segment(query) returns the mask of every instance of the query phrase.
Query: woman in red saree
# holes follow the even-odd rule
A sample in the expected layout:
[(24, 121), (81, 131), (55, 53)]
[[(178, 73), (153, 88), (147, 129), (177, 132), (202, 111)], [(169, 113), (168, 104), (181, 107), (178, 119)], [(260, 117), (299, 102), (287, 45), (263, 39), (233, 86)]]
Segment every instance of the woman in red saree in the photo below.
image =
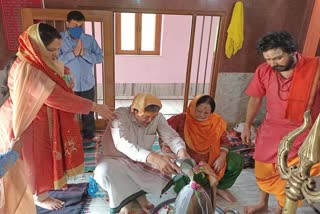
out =
[[(28, 190), (33, 194), (35, 204), (46, 209), (54, 210), (63, 208), (64, 202), (48, 196), (48, 190), (66, 188), (66, 176), (73, 176), (82, 172), (84, 164), (82, 141), (80, 134), (80, 130), (75, 117), (75, 113), (87, 114), (91, 111), (97, 112), (106, 119), (112, 119), (113, 115), (108, 106), (97, 104), (89, 100), (74, 95), (72, 89), (72, 81), (67, 77), (70, 72), (58, 59), (58, 54), (62, 43), (60, 34), (56, 29), (47, 24), (40, 23), (31, 26), (19, 36), (19, 49), (15, 60), (8, 74), (8, 81), (9, 96), (0, 108), (0, 153), (4, 153), (10, 150), (17, 138), (23, 142), (20, 158), (2, 178), (3, 186), (1, 196), (2, 206), (0, 210), (5, 213), (34, 212), (29, 203), (24, 203), (25, 199), (29, 197)], [(25, 174), (26, 182), (22, 181), (21, 174)], [(10, 194), (14, 187), (14, 194)]]

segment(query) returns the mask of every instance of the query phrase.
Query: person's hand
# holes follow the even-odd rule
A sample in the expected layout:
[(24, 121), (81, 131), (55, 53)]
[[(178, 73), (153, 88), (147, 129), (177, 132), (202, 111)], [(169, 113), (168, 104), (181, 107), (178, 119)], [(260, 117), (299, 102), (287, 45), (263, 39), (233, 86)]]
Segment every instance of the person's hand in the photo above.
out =
[(96, 112), (105, 119), (110, 120), (112, 120), (116, 118), (116, 116), (113, 111), (115, 110), (107, 105), (103, 104), (98, 104), (94, 103), (92, 109), (92, 111)]
[(85, 50), (82, 46), (80, 53), (81, 56), (84, 56), (85, 54)]
[(75, 56), (79, 56), (83, 48), (83, 45), (81, 40), (79, 39), (75, 47), (74, 48), (73, 52)]
[(222, 154), (214, 161), (214, 163), (212, 165), (214, 172), (218, 173), (223, 167), (225, 163), (226, 159), (226, 155)]
[(250, 146), (251, 144), (251, 139), (250, 141), (251, 134), (251, 130), (250, 130), (251, 128), (249, 124), (245, 124), (244, 127), (244, 128), (241, 134), (241, 138), (243, 142), (244, 143)]
[(186, 149), (180, 149), (177, 154), (177, 157), (180, 158), (190, 158), (189, 154), (187, 153)]
[(194, 173), (203, 173), (208, 175), (209, 176), (208, 180), (209, 178), (210, 184), (211, 186), (216, 185), (217, 185), (218, 181), (218, 179), (217, 175), (213, 170), (206, 162), (202, 161), (198, 164), (198, 165), (193, 168)]
[(147, 163), (149, 163), (155, 168), (159, 170), (162, 174), (169, 175), (176, 174), (180, 172), (180, 169), (172, 160), (176, 159), (176, 155), (172, 154), (163, 154), (163, 155), (152, 152), (148, 155), (147, 159)]

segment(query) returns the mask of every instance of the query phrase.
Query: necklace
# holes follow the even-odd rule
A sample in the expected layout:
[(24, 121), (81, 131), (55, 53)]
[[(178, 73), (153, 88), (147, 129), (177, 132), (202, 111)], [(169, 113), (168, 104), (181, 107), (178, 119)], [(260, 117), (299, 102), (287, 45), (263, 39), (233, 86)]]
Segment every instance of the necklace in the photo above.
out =
[(276, 75), (278, 90), (277, 88), (278, 96), (282, 101), (286, 101), (289, 99), (282, 97), (282, 93), (290, 92), (288, 91), (290, 90), (293, 77), (288, 78), (286, 82), (284, 82), (280, 87), (280, 80), (281, 82), (280, 78), (283, 78), (279, 75), (281, 74), (277, 72)]

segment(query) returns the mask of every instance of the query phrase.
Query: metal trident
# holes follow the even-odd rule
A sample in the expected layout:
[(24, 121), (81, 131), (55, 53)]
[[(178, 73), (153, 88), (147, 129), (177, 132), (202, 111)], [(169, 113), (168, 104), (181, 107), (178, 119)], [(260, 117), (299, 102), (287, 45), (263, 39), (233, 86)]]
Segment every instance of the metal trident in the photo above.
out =
[(277, 158), (278, 164), (278, 168), (282, 179), (288, 180), (285, 190), (286, 196), (287, 196), (282, 213), (285, 214), (291, 214), (296, 213), (297, 205), (299, 200), (306, 199), (309, 203), (320, 202), (320, 192), (315, 192), (315, 180), (311, 177), (310, 173), (311, 167), (320, 161), (320, 113), (308, 135), (304, 141), (298, 152), (300, 160), (298, 164), (288, 167), (287, 163), (289, 151), (291, 150), (294, 139), (303, 132), (309, 127), (311, 122), (311, 118), (310, 111), (306, 111), (304, 114), (304, 122), (302, 126), (292, 131), (286, 136), (281, 140), (278, 150), (278, 154)]

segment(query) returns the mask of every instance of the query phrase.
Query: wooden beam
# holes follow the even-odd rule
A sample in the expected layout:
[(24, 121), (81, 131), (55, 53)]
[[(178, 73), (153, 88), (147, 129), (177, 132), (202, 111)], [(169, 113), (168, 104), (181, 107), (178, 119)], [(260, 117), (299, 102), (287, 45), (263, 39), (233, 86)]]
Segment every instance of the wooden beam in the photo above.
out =
[(311, 57), (316, 55), (316, 52), (319, 44), (320, 34), (320, 0), (315, 0), (315, 1), (311, 17), (308, 29), (304, 46), (302, 54), (306, 56), (311, 56)]
[(189, 47), (188, 58), (186, 74), (185, 88), (184, 97), (184, 101), (183, 110), (185, 113), (188, 104), (190, 87), (190, 81), (191, 75), (192, 63), (194, 44), (195, 37), (196, 23), (196, 15), (193, 15), (192, 18), (191, 31)]
[(114, 107), (115, 105), (115, 74), (114, 67), (115, 69), (114, 62), (114, 19), (113, 12), (111, 11), (104, 11), (105, 14), (103, 18), (103, 37), (104, 55), (103, 84), (103, 90), (104, 102), (109, 106)]
[(22, 24), (22, 30), (25, 31), (30, 25), (34, 23), (33, 15), (29, 8), (24, 8), (21, 10), (21, 14), (22, 20), (21, 18)]
[(216, 93), (218, 75), (220, 67), (220, 65), (223, 59), (224, 51), (224, 46), (226, 39), (226, 35), (225, 37), (226, 32), (225, 27), (226, 29), (226, 14), (220, 16), (219, 26), (217, 42), (217, 46), (214, 56), (213, 54), (213, 58), (212, 63), (213, 61), (212, 68), (210, 84), (210, 90), (209, 92), (212, 97), (215, 97), (215, 91)]

